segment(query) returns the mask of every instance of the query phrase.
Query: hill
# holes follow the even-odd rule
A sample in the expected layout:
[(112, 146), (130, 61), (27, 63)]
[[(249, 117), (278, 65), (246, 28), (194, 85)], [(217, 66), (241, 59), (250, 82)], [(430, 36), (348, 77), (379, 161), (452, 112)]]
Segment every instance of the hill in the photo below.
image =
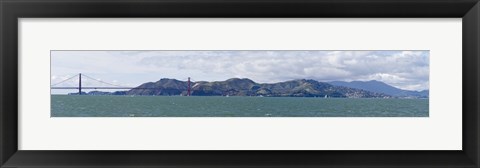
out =
[(350, 82), (338, 81), (328, 82), (331, 84), (335, 86), (340, 86), (352, 88), (360, 89), (372, 92), (381, 93), (397, 97), (407, 97), (424, 98), (428, 98), (429, 96), (429, 92), (428, 90), (420, 91), (416, 91), (404, 90), (400, 89), (379, 81), (373, 80), (369, 81), (354, 81)]
[[(335, 86), (328, 83), (305, 79), (288, 81), (275, 83), (258, 83), (246, 78), (232, 78), (225, 81), (219, 81), (209, 82), (203, 81), (191, 83), (191, 96), (258, 96), (279, 97), (326, 97), (359, 98), (390, 98), (391, 96), (381, 93), (377, 93), (365, 90), (340, 86)], [(165, 78), (155, 82), (148, 82), (126, 92), (127, 95), (162, 95), (166, 96), (181, 95), (187, 95), (188, 83), (185, 81), (181, 81), (174, 79), (169, 79)]]

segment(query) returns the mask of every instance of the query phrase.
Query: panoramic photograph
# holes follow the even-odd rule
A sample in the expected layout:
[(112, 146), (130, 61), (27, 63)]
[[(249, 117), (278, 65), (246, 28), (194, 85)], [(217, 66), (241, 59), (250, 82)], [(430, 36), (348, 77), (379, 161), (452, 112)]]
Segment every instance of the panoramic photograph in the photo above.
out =
[(123, 50), (52, 50), (50, 58), (51, 62), (50, 88), (51, 100), (51, 117), (429, 117), (429, 59), (430, 55), (429, 50), (271, 50)]

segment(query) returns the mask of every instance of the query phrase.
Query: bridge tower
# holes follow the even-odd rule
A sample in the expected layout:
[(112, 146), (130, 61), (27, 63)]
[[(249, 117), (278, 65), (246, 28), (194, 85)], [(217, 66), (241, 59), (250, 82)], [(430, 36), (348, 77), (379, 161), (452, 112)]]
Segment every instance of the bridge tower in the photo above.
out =
[(188, 83), (187, 96), (190, 96), (191, 90), (191, 86), (190, 77), (188, 77)]
[(83, 74), (79, 73), (79, 81), (78, 94), (81, 95), (81, 87), (82, 89), (81, 83), (82, 85), (81, 80), (82, 79), (81, 76)]

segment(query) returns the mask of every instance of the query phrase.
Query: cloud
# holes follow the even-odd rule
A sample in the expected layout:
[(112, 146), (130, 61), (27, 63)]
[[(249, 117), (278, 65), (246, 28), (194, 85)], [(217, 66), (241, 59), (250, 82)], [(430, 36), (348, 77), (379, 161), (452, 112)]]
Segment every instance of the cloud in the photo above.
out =
[(297, 79), (313, 79), (321, 81), (329, 81), (378, 80), (403, 89), (418, 90), (429, 89), (429, 51), (282, 51), (278, 51), (130, 51), (84, 51), (57, 53), (52, 53), (52, 75), (58, 76), (57, 72), (79, 72), (102, 74), (122, 74), (126, 77), (122, 79), (114, 79), (120, 83), (135, 78), (140, 74), (147, 74), (156, 78), (164, 77), (182, 79), (190, 77), (198, 81), (203, 80), (207, 81), (222, 80), (234, 77), (249, 78), (257, 82), (266, 83)]

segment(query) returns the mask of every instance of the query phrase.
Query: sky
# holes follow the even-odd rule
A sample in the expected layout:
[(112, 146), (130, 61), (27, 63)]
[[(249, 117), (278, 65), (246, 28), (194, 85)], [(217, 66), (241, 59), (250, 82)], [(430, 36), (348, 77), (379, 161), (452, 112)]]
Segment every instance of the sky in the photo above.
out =
[[(60, 84), (56, 84), (80, 73), (94, 79), (120, 86), (134, 87), (146, 82), (155, 82), (162, 78), (172, 78), (184, 81), (189, 77), (194, 81), (221, 81), (233, 78), (248, 78), (258, 83), (271, 83), (299, 79), (312, 79), (325, 82), (332, 81), (364, 81), (377, 80), (405, 90), (422, 90), (429, 89), (429, 51), (389, 51), (385, 50), (373, 51), (327, 51), (315, 50), (295, 51), (291, 50), (285, 51), (281, 50), (249, 51), (240, 50), (222, 51), (211, 51), (51, 51), (51, 84), (57, 86), (78, 86), (77, 76)], [(81, 86), (109, 86), (83, 76)], [(74, 92), (67, 90), (51, 90), (55, 94)]]

